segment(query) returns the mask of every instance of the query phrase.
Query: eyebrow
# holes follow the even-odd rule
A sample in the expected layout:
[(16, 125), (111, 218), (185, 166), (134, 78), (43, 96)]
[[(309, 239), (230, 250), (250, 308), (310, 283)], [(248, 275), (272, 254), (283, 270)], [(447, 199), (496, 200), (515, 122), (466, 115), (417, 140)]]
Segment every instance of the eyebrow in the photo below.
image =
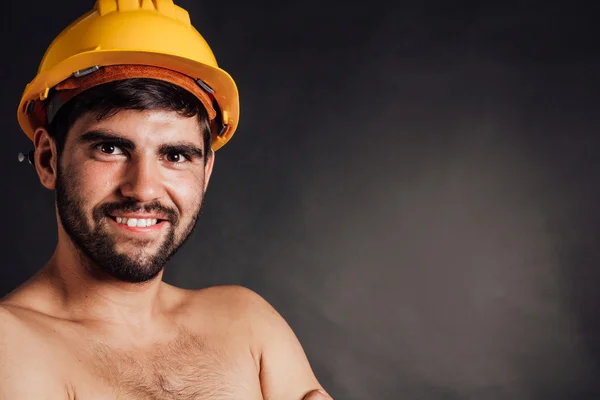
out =
[(83, 143), (100, 142), (108, 142), (116, 144), (125, 149), (130, 150), (134, 150), (136, 146), (134, 142), (119, 135), (108, 131), (92, 130), (84, 133), (78, 138), (77, 142), (83, 144)]
[(159, 154), (163, 155), (167, 154), (180, 153), (184, 153), (188, 155), (193, 158), (203, 158), (203, 151), (197, 146), (191, 142), (183, 141), (178, 142), (170, 143), (166, 143), (159, 146)]
[[(83, 133), (78, 139), (78, 143), (105, 142), (113, 143), (127, 150), (133, 151), (136, 147), (134, 142), (119, 135), (113, 132), (101, 130), (93, 130)], [(158, 151), (161, 155), (176, 153), (184, 153), (193, 158), (203, 158), (203, 151), (198, 146), (191, 142), (187, 141), (179, 141), (177, 142), (160, 144)]]

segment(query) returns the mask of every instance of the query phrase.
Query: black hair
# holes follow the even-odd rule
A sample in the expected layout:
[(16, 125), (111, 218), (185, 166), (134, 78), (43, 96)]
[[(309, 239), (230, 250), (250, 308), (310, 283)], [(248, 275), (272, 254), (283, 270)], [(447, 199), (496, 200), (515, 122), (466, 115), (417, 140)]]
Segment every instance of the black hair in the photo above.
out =
[(60, 108), (48, 127), (48, 132), (56, 143), (59, 159), (63, 151), (68, 131), (83, 114), (92, 113), (98, 121), (113, 116), (122, 110), (161, 110), (174, 111), (185, 117), (197, 116), (203, 136), (205, 163), (211, 153), (211, 127), (207, 112), (201, 101), (194, 95), (188, 91), (176, 85), (164, 81), (148, 78), (130, 78), (132, 79), (118, 80), (102, 84), (86, 90), (71, 99)]

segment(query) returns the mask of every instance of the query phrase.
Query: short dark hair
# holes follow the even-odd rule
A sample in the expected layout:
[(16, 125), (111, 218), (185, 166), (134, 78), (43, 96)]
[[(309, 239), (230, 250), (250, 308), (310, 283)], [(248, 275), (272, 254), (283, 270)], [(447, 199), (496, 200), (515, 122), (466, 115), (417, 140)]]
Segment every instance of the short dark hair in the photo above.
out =
[(65, 144), (67, 133), (73, 125), (83, 114), (92, 113), (99, 121), (113, 116), (122, 110), (161, 110), (174, 111), (185, 117), (197, 116), (199, 125), (203, 134), (205, 163), (211, 153), (211, 126), (206, 109), (200, 100), (190, 92), (178, 86), (168, 82), (149, 78), (132, 78), (109, 82), (91, 88), (77, 95), (62, 106), (48, 127), (48, 132), (56, 143), (59, 159)]

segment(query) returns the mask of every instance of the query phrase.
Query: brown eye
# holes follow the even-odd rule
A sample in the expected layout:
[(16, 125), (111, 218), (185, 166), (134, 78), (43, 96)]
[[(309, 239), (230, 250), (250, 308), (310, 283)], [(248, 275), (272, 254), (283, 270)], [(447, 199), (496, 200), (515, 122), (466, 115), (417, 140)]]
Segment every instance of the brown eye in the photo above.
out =
[(181, 153), (171, 153), (166, 156), (167, 161), (174, 163), (181, 163), (186, 161), (188, 159)]
[(123, 154), (123, 152), (119, 147), (114, 144), (110, 143), (101, 143), (95, 147), (103, 153), (111, 155), (118, 155)]

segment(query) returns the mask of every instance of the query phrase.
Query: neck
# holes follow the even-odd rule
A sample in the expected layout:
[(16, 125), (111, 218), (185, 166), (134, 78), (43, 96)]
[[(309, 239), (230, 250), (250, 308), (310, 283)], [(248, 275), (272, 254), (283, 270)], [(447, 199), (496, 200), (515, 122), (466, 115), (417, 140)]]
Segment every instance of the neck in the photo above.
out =
[(120, 281), (100, 271), (89, 258), (80, 252), (71, 241), (59, 235), (59, 243), (53, 255), (42, 271), (41, 275), (48, 285), (52, 294), (51, 304), (55, 305), (57, 310), (67, 319), (96, 323), (107, 323), (116, 327), (128, 327), (134, 329), (144, 329), (150, 325), (156, 325), (161, 314), (160, 305), (161, 295), (164, 289), (162, 281), (162, 270), (156, 277), (149, 281), (141, 283), (132, 283)]

